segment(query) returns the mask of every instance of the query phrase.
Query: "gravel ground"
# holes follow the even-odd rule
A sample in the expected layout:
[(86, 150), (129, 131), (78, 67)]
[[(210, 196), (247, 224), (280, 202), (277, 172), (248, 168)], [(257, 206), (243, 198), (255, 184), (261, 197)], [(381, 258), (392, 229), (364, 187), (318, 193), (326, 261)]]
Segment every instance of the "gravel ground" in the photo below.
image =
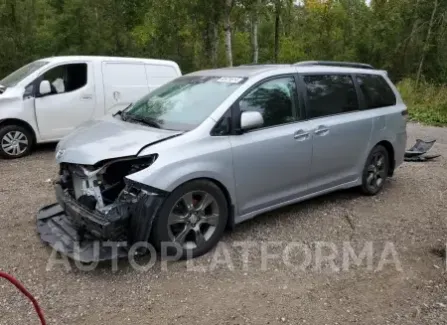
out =
[[(446, 263), (434, 249), (442, 248), (447, 241), (446, 199), (447, 195), (447, 130), (411, 124), (408, 128), (410, 146), (416, 137), (432, 137), (438, 140), (432, 151), (444, 156), (429, 163), (406, 163), (399, 168), (382, 193), (375, 197), (364, 197), (351, 190), (332, 194), (261, 216), (238, 226), (233, 232), (226, 234), (221, 245), (211, 253), (191, 262), (157, 263), (146, 270), (136, 270), (126, 261), (120, 262), (115, 272), (107, 262), (90, 271), (79, 270), (72, 262), (69, 270), (62, 263), (52, 267), (48, 262), (52, 251), (41, 243), (35, 231), (35, 214), (39, 207), (54, 202), (52, 187), (45, 181), (56, 174), (53, 146), (41, 147), (30, 157), (13, 161), (0, 161), (0, 269), (15, 275), (38, 299), (50, 324), (202, 324), (205, 320), (210, 324), (447, 324), (447, 290)], [(0, 324), (38, 324), (30, 304), (7, 282), (0, 279)], [(364, 261), (359, 265), (343, 264), (344, 242), (348, 242), (357, 254), (372, 242), (373, 262)], [(321, 255), (336, 254), (332, 265), (318, 262), (318, 242), (326, 242)], [(248, 261), (236, 245), (243, 241), (253, 242)], [(279, 258), (271, 258), (264, 264), (266, 253), (279, 254)], [(306, 246), (310, 255), (309, 265), (305, 264), (304, 254)], [(141, 266), (150, 263), (149, 256), (138, 260)], [(301, 247), (287, 245), (291, 242), (302, 243)]]

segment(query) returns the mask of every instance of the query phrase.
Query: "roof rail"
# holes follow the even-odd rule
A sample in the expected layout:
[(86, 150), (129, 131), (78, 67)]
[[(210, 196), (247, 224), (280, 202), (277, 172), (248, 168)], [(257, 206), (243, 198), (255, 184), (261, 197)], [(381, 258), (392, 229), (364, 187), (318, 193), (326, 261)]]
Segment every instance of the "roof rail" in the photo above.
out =
[(274, 63), (267, 62), (263, 63), (249, 63), (237, 65), (240, 66), (257, 66), (274, 65), (282, 65), (279, 63)]
[(369, 69), (375, 69), (372, 65), (363, 63), (352, 62), (336, 61), (300, 61), (302, 62), (297, 62), (292, 65), (299, 66), (307, 66), (318, 65), (329, 66), (348, 67), (356, 68)]

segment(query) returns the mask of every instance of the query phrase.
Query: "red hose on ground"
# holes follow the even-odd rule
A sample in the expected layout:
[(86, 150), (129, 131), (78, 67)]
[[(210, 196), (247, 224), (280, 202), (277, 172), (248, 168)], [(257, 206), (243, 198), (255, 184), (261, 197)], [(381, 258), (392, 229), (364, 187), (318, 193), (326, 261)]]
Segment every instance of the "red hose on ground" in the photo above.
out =
[(43, 315), (43, 312), (37, 302), (37, 301), (27, 290), (19, 281), (10, 275), (1, 271), (0, 272), (0, 278), (4, 278), (8, 280), (10, 282), (26, 296), (32, 303), (39, 318), (42, 325), (46, 325), (46, 322)]

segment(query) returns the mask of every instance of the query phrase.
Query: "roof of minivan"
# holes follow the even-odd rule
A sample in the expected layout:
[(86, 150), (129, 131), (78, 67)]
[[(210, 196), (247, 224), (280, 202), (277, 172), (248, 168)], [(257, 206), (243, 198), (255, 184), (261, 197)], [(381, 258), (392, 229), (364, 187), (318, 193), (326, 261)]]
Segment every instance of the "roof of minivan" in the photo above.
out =
[(168, 63), (172, 64), (177, 65), (177, 63), (171, 60), (154, 59), (142, 58), (124, 57), (102, 56), (76, 56), (58, 56), (43, 58), (38, 61), (45, 61), (55, 63), (62, 62), (66, 62), (72, 60), (98, 61), (105, 62), (103, 61), (110, 62), (116, 61), (123, 62), (129, 62), (142, 61), (146, 63), (159, 64), (164, 64)]
[(245, 65), (215, 69), (197, 71), (189, 74), (191, 76), (213, 76), (236, 77), (252, 77), (259, 74), (281, 68), (296, 68), (298, 73), (309, 73), (311, 72), (316, 73), (320, 72), (337, 73), (352, 73), (375, 74), (381, 74), (385, 71), (373, 69), (356, 68), (337, 66), (311, 65), (302, 66), (287, 64), (260, 64), (258, 65)]

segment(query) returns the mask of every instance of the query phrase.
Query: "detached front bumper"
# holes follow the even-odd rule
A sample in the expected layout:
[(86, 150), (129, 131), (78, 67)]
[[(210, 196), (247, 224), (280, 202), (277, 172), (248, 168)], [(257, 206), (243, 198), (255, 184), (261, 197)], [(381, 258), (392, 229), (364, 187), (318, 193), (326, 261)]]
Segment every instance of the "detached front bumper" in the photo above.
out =
[[(42, 241), (48, 244), (57, 251), (71, 258), (85, 263), (110, 260), (128, 257), (131, 246), (135, 243), (148, 241), (152, 223), (164, 199), (163, 195), (148, 192), (140, 189), (137, 195), (133, 194), (123, 198), (104, 213), (88, 210), (63, 191), (60, 185), (56, 185), (56, 195), (58, 203), (43, 207), (37, 214), (37, 230)], [(136, 250), (135, 254), (144, 253)]]
[(108, 242), (99, 240), (94, 237), (85, 235), (76, 225), (71, 218), (58, 203), (41, 208), (37, 215), (37, 230), (42, 241), (48, 244), (57, 251), (75, 260), (88, 263), (88, 262), (112, 260), (119, 258), (123, 258), (128, 256), (127, 242)]

